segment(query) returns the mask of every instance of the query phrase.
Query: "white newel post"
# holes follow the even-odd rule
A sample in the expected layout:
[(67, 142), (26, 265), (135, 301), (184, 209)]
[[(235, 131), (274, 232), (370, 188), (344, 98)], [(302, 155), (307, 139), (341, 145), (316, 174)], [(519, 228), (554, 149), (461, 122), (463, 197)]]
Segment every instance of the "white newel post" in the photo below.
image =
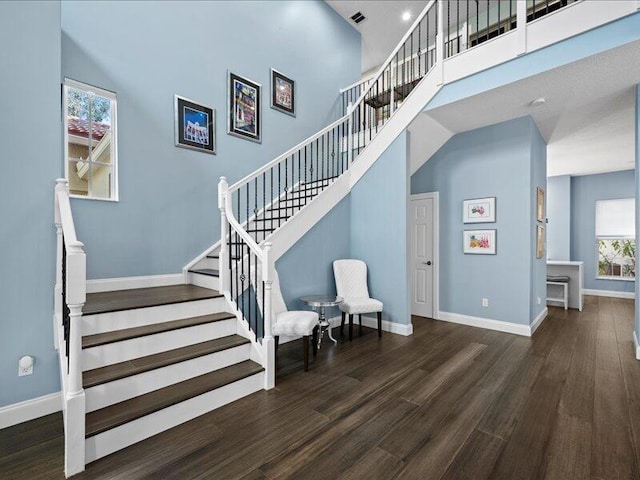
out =
[(67, 404), (65, 422), (65, 472), (68, 477), (84, 470), (85, 464), (85, 395), (82, 386), (82, 365), (81, 361), (82, 349), (82, 309), (86, 300), (86, 256), (81, 242), (75, 242), (67, 246), (67, 266), (66, 270), (67, 300), (70, 312), (69, 362), (68, 383), (68, 392), (66, 392), (66, 400)]
[(62, 260), (63, 236), (62, 223), (58, 201), (58, 192), (68, 192), (68, 183), (66, 179), (61, 178), (56, 180), (56, 184), (54, 192), (54, 223), (56, 230), (56, 276), (54, 290), (54, 304), (53, 325), (54, 347), (57, 351), (59, 347), (58, 342), (58, 330), (61, 324), (62, 318)]
[(219, 270), (220, 290), (222, 293), (229, 291), (229, 271), (227, 270), (228, 260), (228, 254), (227, 237), (229, 234), (228, 230), (227, 232), (228, 222), (226, 215), (226, 198), (228, 194), (228, 190), (229, 186), (226, 177), (222, 176), (220, 179), (218, 186), (218, 206), (220, 210), (221, 232), (221, 242), (219, 254)]
[(516, 34), (517, 44), (516, 51), (518, 55), (522, 55), (526, 53), (527, 49), (527, 1), (517, 1), (517, 17)]
[(444, 44), (445, 40), (444, 29), (444, 12), (445, 2), (442, 0), (438, 0), (437, 4), (438, 10), (437, 14), (438, 16), (438, 27), (436, 39), (436, 64), (438, 79), (437, 84), (442, 85), (444, 81)]
[(262, 279), (264, 283), (264, 306), (263, 310), (264, 332), (263, 344), (265, 355), (265, 389), (268, 390), (275, 387), (275, 342), (272, 333), (272, 313), (271, 309), (272, 279), (271, 273), (273, 267), (270, 262), (270, 250), (272, 246), (271, 242), (266, 242), (263, 247), (263, 252)]

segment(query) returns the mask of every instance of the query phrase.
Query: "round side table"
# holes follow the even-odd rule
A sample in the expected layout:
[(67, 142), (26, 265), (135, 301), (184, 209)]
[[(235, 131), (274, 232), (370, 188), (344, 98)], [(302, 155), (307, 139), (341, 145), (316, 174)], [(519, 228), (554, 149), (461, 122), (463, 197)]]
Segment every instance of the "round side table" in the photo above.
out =
[(320, 348), (324, 333), (326, 331), (329, 338), (335, 345), (338, 341), (334, 339), (331, 333), (331, 326), (325, 315), (325, 308), (339, 305), (343, 302), (343, 298), (341, 297), (326, 295), (311, 295), (300, 297), (300, 301), (310, 306), (318, 311), (319, 317), (320, 334), (318, 340), (318, 348)]

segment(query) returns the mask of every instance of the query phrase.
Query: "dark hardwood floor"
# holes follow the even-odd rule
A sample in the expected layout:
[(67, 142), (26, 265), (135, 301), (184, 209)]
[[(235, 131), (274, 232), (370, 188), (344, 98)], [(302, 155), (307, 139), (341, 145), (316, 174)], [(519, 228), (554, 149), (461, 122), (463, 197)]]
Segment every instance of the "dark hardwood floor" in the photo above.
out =
[[(258, 393), (91, 464), (77, 479), (165, 480), (220, 479), (410, 479), (433, 480), (471, 479), (638, 480), (640, 476), (640, 363), (635, 358), (632, 340), (633, 301), (587, 296), (584, 313), (554, 309), (532, 339), (414, 317), (415, 335), (408, 337), (386, 334), (379, 341), (375, 330), (366, 329), (349, 344), (343, 338), (336, 348), (325, 342), (309, 372), (303, 373), (299, 342), (280, 346), (277, 389)], [(58, 414), (0, 431), (0, 479), (62, 479), (63, 445), (61, 418)]]

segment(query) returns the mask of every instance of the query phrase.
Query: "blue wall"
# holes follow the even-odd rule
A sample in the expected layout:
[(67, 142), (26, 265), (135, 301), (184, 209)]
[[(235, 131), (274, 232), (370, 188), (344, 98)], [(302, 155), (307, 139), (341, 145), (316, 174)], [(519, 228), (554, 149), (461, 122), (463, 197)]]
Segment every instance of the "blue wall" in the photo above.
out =
[(568, 175), (548, 177), (546, 197), (548, 225), (547, 223), (547, 258), (550, 260), (557, 260), (568, 261), (571, 256), (570, 252), (571, 242), (570, 236), (571, 230), (570, 226), (571, 220), (571, 177)]
[(635, 288), (633, 281), (606, 280), (596, 279), (597, 273), (597, 249), (595, 237), (595, 201), (622, 198), (631, 198), (635, 196), (635, 174), (633, 170), (602, 174), (572, 177), (571, 188), (571, 261), (584, 261), (584, 288), (609, 291), (633, 292)]
[[(0, 236), (0, 251), (2, 255), (2, 282), (0, 290), (0, 303), (2, 311), (0, 342), (0, 407), (9, 404), (59, 391), (59, 373), (56, 353), (53, 347), (53, 289), (55, 282), (55, 231), (53, 223), (53, 191), (56, 177), (60, 176), (59, 159), (61, 154), (60, 91), (60, 2), (46, 1), (42, 2), (0, 2), (0, 91), (0, 156), (6, 168), (0, 179), (0, 204), (4, 208), (3, 232)], [(34, 375), (17, 377), (18, 361), (23, 354), (35, 356)]]
[[(332, 264), (334, 260), (341, 258), (349, 258), (350, 250), (350, 197), (348, 196), (337, 205), (311, 229), (288, 251), (276, 262), (276, 269), (279, 275), (282, 293), (289, 310), (309, 310), (308, 306), (299, 301), (300, 296), (316, 294), (336, 294)], [(335, 309), (326, 310), (327, 319), (340, 314), (339, 310)]]
[[(388, 148), (379, 159), (354, 187), (350, 193), (297, 243), (277, 261), (276, 268), (279, 274), (283, 296), (290, 309), (309, 309), (299, 301), (299, 296), (320, 293), (335, 294), (335, 283), (332, 266), (334, 260), (342, 258), (354, 258), (366, 261), (368, 268), (368, 282), (370, 295), (384, 303), (383, 319), (396, 323), (406, 324), (410, 322), (406, 255), (407, 203), (408, 188), (407, 181), (407, 166), (408, 156), (407, 143), (408, 133), (402, 133)], [(327, 312), (328, 317), (339, 315), (338, 308)]]
[(408, 153), (408, 135), (402, 132), (351, 191), (351, 228), (350, 257), (366, 261), (368, 268), (369, 292), (372, 297), (380, 300), (384, 303), (383, 320), (404, 324), (410, 323), (409, 294), (407, 264), (407, 249)]
[[(636, 86), (635, 133), (636, 142), (635, 151), (635, 187), (636, 209), (636, 239), (640, 239), (640, 84)], [(636, 337), (640, 340), (640, 274), (636, 268), (635, 295), (635, 327)]]
[[(100, 278), (175, 273), (219, 238), (219, 214), (216, 203), (218, 177), (224, 175), (233, 183), (338, 118), (338, 90), (360, 78), (360, 35), (324, 2), (241, 2), (77, 2), (65, 1), (62, 5), (62, 74), (118, 93), (120, 203), (74, 199), (72, 206), (78, 227), (78, 237), (85, 243), (88, 257), (88, 278)], [(226, 75), (227, 69), (262, 84), (262, 144), (226, 135)], [(217, 156), (174, 147), (173, 94), (178, 94), (215, 107), (217, 116)], [(293, 118), (269, 108), (269, 71), (273, 66), (297, 81), (297, 116)]]
[[(537, 259), (537, 226), (545, 227), (546, 236), (546, 222), (537, 222), (537, 187), (542, 188), (547, 193), (547, 146), (535, 123), (531, 120), (530, 124), (531, 132), (531, 159), (530, 164), (531, 170), (530, 205), (531, 219), (531, 248), (530, 252), (531, 266), (530, 301), (530, 321), (533, 322), (542, 312), (546, 307), (546, 275), (547, 269), (546, 260), (546, 246), (542, 258)], [(544, 217), (546, 220), (546, 209)]]
[[(440, 311), (529, 325), (531, 317), (532, 265), (530, 257), (535, 254), (531, 225), (535, 224), (534, 196), (535, 192), (532, 176), (532, 150), (534, 142), (539, 142), (537, 129), (529, 116), (455, 135), (411, 177), (411, 194), (440, 191)], [(463, 199), (497, 196), (495, 224), (463, 224), (461, 212)], [(462, 237), (464, 229), (497, 229), (497, 255), (464, 255), (462, 249)], [(489, 307), (481, 307), (481, 298), (489, 298)]]

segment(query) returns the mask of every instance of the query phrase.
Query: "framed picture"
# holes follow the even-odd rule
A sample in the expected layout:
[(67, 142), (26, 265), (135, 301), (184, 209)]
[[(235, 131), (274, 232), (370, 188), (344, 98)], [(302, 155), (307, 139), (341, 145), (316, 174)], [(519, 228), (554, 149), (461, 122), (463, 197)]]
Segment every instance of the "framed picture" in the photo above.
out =
[(261, 100), (261, 85), (230, 72), (228, 74), (228, 133), (232, 135), (236, 136), (260, 143), (261, 141), (261, 114), (260, 110)]
[(541, 187), (537, 187), (537, 221), (544, 222), (545, 218), (545, 191)]
[(465, 254), (475, 254), (496, 255), (496, 230), (465, 230), (463, 233), (464, 248), (463, 250)]
[(295, 81), (274, 69), (271, 69), (271, 108), (295, 117)]
[(215, 121), (215, 111), (213, 108), (200, 104), (188, 99), (175, 95), (174, 100), (175, 124), (175, 146), (196, 150), (212, 154), (216, 154)]
[(490, 197), (484, 198), (466, 200), (463, 201), (463, 223), (491, 223), (496, 221), (496, 197)]
[(536, 259), (540, 259), (544, 257), (544, 246), (545, 234), (545, 230), (543, 226), (537, 225), (536, 244)]

